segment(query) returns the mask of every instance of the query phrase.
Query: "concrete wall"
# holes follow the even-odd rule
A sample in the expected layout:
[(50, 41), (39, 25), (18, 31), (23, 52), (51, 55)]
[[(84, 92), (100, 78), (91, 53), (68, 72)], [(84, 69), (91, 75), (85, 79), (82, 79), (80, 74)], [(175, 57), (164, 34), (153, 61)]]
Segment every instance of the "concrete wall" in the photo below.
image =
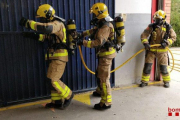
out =
[[(126, 43), (123, 49), (124, 51), (118, 53), (116, 58), (115, 59), (115, 67), (117, 67), (124, 62), (133, 55), (141, 49), (143, 48), (143, 46), (140, 41), (140, 36), (141, 34), (151, 21), (151, 0), (116, 0), (115, 5), (116, 8), (115, 9), (116, 16), (120, 14), (121, 13), (123, 13), (127, 15), (127, 18), (125, 22), (126, 39)], [(115, 77), (115, 85), (117, 86), (121, 85), (125, 85), (139, 82), (141, 78), (143, 66), (144, 64), (144, 53), (142, 53), (136, 57), (124, 66), (117, 71), (116, 70)]]

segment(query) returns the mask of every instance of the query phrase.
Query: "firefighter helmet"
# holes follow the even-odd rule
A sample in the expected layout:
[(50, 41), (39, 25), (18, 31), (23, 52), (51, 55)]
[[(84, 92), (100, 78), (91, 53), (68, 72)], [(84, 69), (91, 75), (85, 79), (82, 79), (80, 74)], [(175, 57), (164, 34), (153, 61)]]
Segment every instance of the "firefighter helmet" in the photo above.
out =
[(153, 17), (153, 20), (158, 19), (165, 20), (166, 18), (166, 13), (164, 11), (160, 10), (156, 11)]
[(107, 6), (103, 3), (95, 3), (91, 8), (89, 12), (91, 13), (89, 14), (93, 13), (96, 17), (97, 19), (101, 19), (107, 17), (109, 15)]
[(38, 8), (36, 13), (36, 17), (41, 17), (52, 20), (55, 14), (55, 11), (51, 5), (47, 4), (42, 4), (44, 5), (39, 6), (39, 8)]

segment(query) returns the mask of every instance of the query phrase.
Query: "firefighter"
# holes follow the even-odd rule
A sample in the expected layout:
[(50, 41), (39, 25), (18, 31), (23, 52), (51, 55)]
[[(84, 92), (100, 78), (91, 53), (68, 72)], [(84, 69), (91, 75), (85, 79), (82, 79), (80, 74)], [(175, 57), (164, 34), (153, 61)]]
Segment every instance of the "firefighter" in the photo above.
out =
[(48, 48), (47, 53), (45, 56), (46, 60), (50, 61), (47, 73), (47, 77), (51, 82), (51, 98), (52, 102), (47, 104), (46, 103), (46, 107), (50, 108), (52, 107), (62, 109), (66, 108), (70, 103), (74, 95), (68, 86), (63, 83), (60, 79), (62, 76), (64, 72), (66, 64), (67, 61), (68, 63), (68, 53), (66, 43), (66, 29), (63, 23), (63, 19), (56, 16), (53, 7), (48, 4), (42, 4), (37, 10), (36, 16), (38, 19), (39, 17), (41, 22), (38, 22), (24, 18), (21, 19), (19, 24), (25, 27), (38, 32), (42, 33), (44, 34), (30, 33), (24, 33), (24, 36), (29, 37), (34, 39), (38, 39), (38, 40), (43, 42), (45, 40), (49, 41), (48, 42)]
[(114, 28), (112, 23), (110, 23), (114, 20), (109, 16), (107, 6), (103, 3), (97, 3), (93, 5), (90, 10), (90, 15), (91, 13), (93, 14), (93, 18), (91, 21), (91, 25), (94, 25), (95, 27), (93, 29), (87, 30), (82, 33), (81, 37), (90, 36), (88, 37), (92, 39), (88, 41), (80, 39), (76, 40), (76, 42), (78, 45), (82, 45), (89, 48), (96, 48), (96, 53), (98, 57), (98, 65), (96, 73), (96, 75), (98, 86), (96, 90), (92, 95), (101, 96), (101, 98), (100, 103), (94, 105), (94, 109), (102, 110), (105, 109), (111, 108), (112, 100), (111, 94), (110, 77), (110, 73), (113, 57), (114, 59), (116, 55), (116, 51), (113, 45), (114, 35)]
[[(143, 71), (142, 78), (140, 86), (141, 87), (147, 86), (150, 76), (151, 68), (154, 60), (156, 57), (160, 68), (160, 72), (162, 75), (163, 80), (164, 84), (164, 87), (167, 88), (171, 85), (169, 85), (170, 79), (170, 75), (168, 69), (168, 50), (165, 48), (173, 44), (176, 40), (176, 34), (172, 28), (171, 25), (166, 22), (166, 14), (164, 11), (160, 10), (158, 10), (154, 15), (153, 17), (154, 23), (150, 24), (144, 31), (141, 35), (141, 41), (144, 46), (145, 46), (146, 52), (145, 59), (145, 63)], [(159, 47), (151, 47), (150, 49), (150, 45), (154, 45), (155, 44), (161, 44), (161, 46)], [(149, 41), (148, 39), (149, 37)]]

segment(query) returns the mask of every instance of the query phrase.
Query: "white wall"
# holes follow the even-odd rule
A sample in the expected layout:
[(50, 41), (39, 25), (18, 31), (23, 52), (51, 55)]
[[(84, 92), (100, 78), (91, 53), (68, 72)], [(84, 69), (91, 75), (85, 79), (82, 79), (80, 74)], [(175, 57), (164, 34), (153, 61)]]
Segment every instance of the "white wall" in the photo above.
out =
[[(124, 47), (123, 48), (124, 51), (121, 53), (120, 51), (117, 55), (115, 59), (115, 67), (117, 67), (123, 63), (129, 58), (137, 52), (144, 47), (141, 42), (140, 40), (140, 36), (141, 34), (151, 21), (151, 0), (116, 0), (115, 3), (116, 8), (115, 10), (116, 16), (120, 14), (120, 13), (124, 13), (127, 14), (127, 18), (125, 22), (126, 39), (126, 43)], [(141, 79), (142, 72), (144, 63), (144, 53), (142, 53), (136, 57), (124, 66), (115, 72), (115, 86), (124, 85), (135, 83), (139, 83)]]
[(151, 13), (151, 8), (152, 0), (116, 0), (115, 3), (115, 13)]

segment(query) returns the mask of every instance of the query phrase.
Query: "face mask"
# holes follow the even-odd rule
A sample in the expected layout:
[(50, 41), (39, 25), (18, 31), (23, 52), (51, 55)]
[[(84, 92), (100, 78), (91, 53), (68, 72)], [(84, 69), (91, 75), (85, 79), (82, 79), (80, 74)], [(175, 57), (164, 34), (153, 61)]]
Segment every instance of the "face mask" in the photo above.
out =
[(47, 23), (48, 21), (46, 18), (42, 17), (40, 17), (40, 22), (43, 23)]
[(90, 22), (90, 26), (91, 25), (97, 26), (98, 20), (99, 19), (97, 19), (95, 14), (93, 14), (93, 18)]
[(155, 24), (158, 25), (162, 25), (163, 23), (164, 22), (160, 19), (155, 19)]

